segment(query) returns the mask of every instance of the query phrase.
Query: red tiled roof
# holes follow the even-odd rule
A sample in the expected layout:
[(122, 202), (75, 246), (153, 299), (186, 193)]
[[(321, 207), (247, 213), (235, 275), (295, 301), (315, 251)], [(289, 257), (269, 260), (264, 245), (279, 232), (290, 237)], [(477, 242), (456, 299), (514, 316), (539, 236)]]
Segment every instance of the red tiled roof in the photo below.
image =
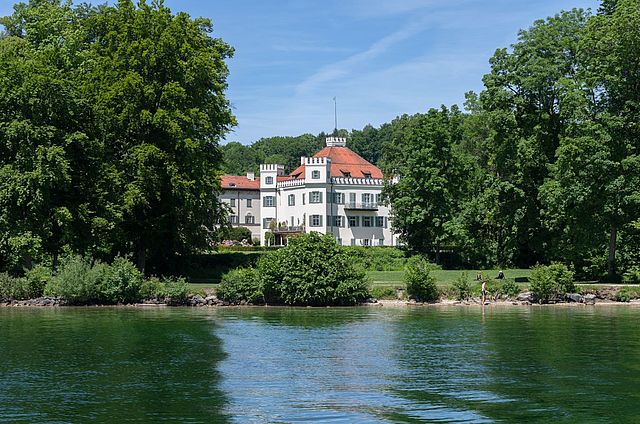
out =
[[(380, 179), (383, 175), (380, 169), (346, 147), (325, 147), (313, 156), (315, 158), (331, 158), (331, 177), (344, 177), (347, 173), (353, 178), (362, 178), (369, 177)], [(289, 174), (293, 176), (304, 174), (305, 166), (301, 165)]]
[(291, 176), (277, 176), (277, 182), (288, 181), (293, 179), (293, 177)]
[(258, 177), (253, 180), (249, 180), (246, 176), (241, 176), (223, 175), (221, 178), (221, 187), (224, 189), (256, 190), (260, 190), (260, 181)]

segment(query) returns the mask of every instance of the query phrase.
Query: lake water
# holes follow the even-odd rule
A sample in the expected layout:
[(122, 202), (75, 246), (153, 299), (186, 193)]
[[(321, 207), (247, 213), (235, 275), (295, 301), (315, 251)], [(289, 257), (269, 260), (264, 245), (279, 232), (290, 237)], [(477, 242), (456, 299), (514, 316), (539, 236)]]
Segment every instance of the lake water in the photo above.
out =
[(448, 422), (640, 422), (640, 309), (630, 307), (518, 308), (387, 308), (357, 308), (297, 309), (274, 308), (162, 309), (94, 308), (0, 308), (0, 422), (173, 422), (196, 423), (306, 422), (385, 423)]

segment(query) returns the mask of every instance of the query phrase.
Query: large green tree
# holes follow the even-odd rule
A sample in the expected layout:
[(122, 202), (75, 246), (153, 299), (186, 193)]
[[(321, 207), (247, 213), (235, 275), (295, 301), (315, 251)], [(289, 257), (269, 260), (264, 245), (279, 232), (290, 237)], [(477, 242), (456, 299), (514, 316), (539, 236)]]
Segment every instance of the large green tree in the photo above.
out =
[(417, 250), (434, 252), (438, 262), (441, 249), (451, 241), (451, 228), (453, 216), (465, 186), (463, 164), (456, 152), (456, 147), (460, 142), (462, 134), (462, 114), (455, 106), (450, 110), (444, 107), (439, 110), (431, 109), (425, 114), (417, 114), (408, 119), (405, 117), (394, 123), (398, 128), (395, 139), (390, 140), (389, 156), (385, 161), (386, 173), (397, 178), (388, 182), (385, 190), (393, 209), (392, 224), (403, 240), (411, 247)]
[[(161, 1), (133, 3), (129, 0), (121, 0), (112, 6), (76, 6), (56, 0), (34, 0), (16, 5), (13, 15), (1, 19), (5, 29), (0, 45), (3, 62), (15, 65), (0, 70), (1, 88), (8, 92), (2, 105), (0, 131), (5, 132), (1, 162), (5, 182), (12, 188), (0, 202), (13, 203), (20, 196), (30, 199), (9, 210), (2, 208), (0, 222), (16, 234), (2, 238), (2, 249), (29, 253), (33, 250), (51, 255), (62, 248), (98, 256), (111, 256), (118, 253), (134, 253), (142, 270), (149, 255), (155, 264), (171, 263), (165, 259), (205, 246), (210, 232), (217, 226), (223, 213), (216, 198), (221, 160), (218, 142), (235, 122), (224, 94), (228, 72), (225, 61), (234, 51), (222, 40), (211, 37), (212, 25), (208, 19), (193, 19), (183, 13), (173, 14)], [(32, 182), (32, 192), (25, 192), (28, 180)], [(33, 223), (21, 218), (28, 214)]]

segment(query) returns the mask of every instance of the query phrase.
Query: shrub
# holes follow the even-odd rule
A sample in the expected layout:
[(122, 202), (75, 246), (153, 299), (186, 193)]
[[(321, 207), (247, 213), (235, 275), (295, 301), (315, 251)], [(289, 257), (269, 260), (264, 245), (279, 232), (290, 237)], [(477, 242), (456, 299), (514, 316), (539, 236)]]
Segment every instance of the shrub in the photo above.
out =
[(567, 293), (575, 292), (576, 288), (573, 279), (573, 273), (563, 264), (556, 263), (548, 266), (535, 266), (532, 270), (531, 275), (529, 278), (531, 283), (530, 288), (531, 292), (539, 299), (544, 302), (551, 300), (563, 299)]
[(267, 303), (280, 303), (290, 305), (309, 305), (313, 306), (336, 305), (352, 305), (365, 301), (369, 296), (365, 272), (354, 266), (343, 248), (339, 247), (331, 235), (321, 235), (315, 232), (290, 238), (287, 246), (279, 250), (268, 253), (259, 261), (257, 267)]
[(405, 274), (404, 278), (409, 298), (424, 302), (436, 302), (439, 298), (439, 294), (435, 279), (430, 273), (433, 269), (433, 265), (429, 263), (423, 258), (415, 257), (410, 259), (405, 270)]
[(453, 283), (454, 294), (456, 299), (461, 301), (464, 300), (468, 300), (471, 296), (471, 292), (472, 290), (471, 285), (468, 279), (468, 274), (464, 271)]
[(630, 302), (632, 296), (629, 290), (625, 287), (624, 287), (618, 291), (615, 296), (615, 300), (619, 302)]
[(52, 274), (49, 268), (44, 266), (38, 265), (29, 270), (26, 271), (25, 276), (27, 281), (28, 289), (28, 298), (35, 298), (43, 296), (45, 287), (50, 282), (52, 278)]
[(62, 297), (70, 304), (84, 304), (102, 301), (101, 290), (102, 282), (105, 274), (106, 268), (105, 264), (97, 263), (92, 264), (90, 261), (78, 256), (63, 259), (57, 275), (45, 286), (45, 295)]
[(229, 272), (223, 275), (221, 283), (216, 292), (217, 298), (233, 303), (239, 303), (243, 301), (255, 304), (264, 303), (264, 293), (256, 270), (252, 268), (240, 268)]
[(131, 303), (138, 302), (141, 298), (141, 288), (144, 277), (134, 264), (127, 259), (122, 257), (116, 257), (111, 265), (105, 267), (105, 271), (101, 282), (100, 291), (100, 296), (101, 300), (107, 303)]
[(141, 299), (150, 300), (163, 300), (165, 291), (165, 284), (157, 277), (153, 276), (141, 282), (140, 295)]
[(515, 298), (519, 295), (521, 290), (517, 283), (513, 280), (505, 280), (499, 288), (499, 294), (504, 296), (508, 298)]
[(167, 278), (162, 281), (163, 287), (160, 298), (164, 298), (165, 303), (170, 304), (182, 304), (188, 299), (189, 295), (189, 286), (184, 278)]

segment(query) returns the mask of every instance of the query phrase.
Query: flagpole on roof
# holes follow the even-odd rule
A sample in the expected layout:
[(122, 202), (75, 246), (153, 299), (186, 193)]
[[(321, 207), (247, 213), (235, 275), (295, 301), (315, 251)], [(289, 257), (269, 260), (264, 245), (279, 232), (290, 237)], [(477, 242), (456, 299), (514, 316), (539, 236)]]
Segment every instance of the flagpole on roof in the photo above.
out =
[(334, 130), (334, 135), (337, 136), (337, 101), (336, 96), (333, 97), (334, 105), (334, 121), (335, 125)]

